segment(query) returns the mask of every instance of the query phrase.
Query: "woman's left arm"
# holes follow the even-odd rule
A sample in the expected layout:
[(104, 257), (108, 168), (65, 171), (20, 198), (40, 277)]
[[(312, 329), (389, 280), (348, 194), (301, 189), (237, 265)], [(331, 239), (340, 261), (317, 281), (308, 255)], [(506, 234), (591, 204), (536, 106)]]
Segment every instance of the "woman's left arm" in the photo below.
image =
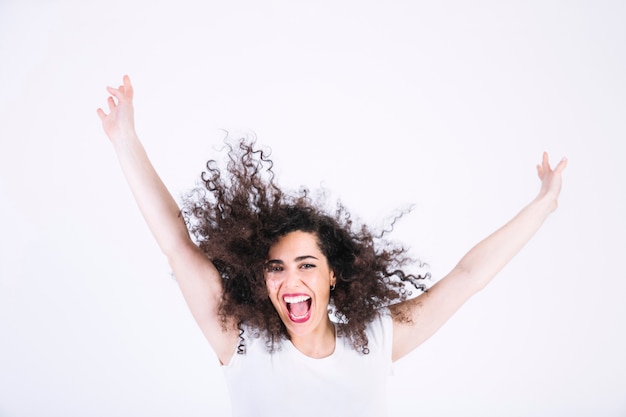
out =
[(556, 209), (562, 182), (562, 173), (567, 164), (567, 159), (563, 158), (553, 170), (550, 166), (548, 155), (544, 152), (542, 163), (536, 167), (541, 181), (541, 189), (537, 197), (505, 225), (473, 247), (448, 274), (426, 292), (415, 298), (395, 305), (390, 308), (394, 321), (393, 344), (393, 361), (397, 360), (410, 352), (435, 333), (469, 298), (487, 285), (491, 280), (520, 250), (530, 239), (540, 227), (546, 218)]

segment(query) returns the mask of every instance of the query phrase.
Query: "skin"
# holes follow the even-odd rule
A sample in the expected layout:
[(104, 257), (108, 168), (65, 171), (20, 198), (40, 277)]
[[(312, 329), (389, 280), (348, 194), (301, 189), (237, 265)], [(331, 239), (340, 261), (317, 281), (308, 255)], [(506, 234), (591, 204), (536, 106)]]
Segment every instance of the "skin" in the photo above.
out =
[(129, 77), (124, 76), (122, 85), (117, 88), (107, 87), (107, 91), (112, 96), (108, 98), (108, 113), (101, 109), (96, 110), (104, 129), (112, 144), (125, 177), (142, 214), (161, 250), (167, 258), (191, 313), (222, 364), (227, 364), (236, 350), (238, 342), (238, 330), (235, 323), (227, 322), (224, 328), (218, 314), (218, 310), (222, 289), (221, 278), (216, 268), (191, 240), (187, 228), (179, 214), (179, 207), (161, 180), (151, 163), (135, 131), (132, 100), (134, 93)]
[(495, 276), (521, 249), (532, 237), (551, 213), (557, 208), (562, 182), (562, 173), (567, 165), (567, 159), (562, 159), (553, 170), (549, 163), (548, 154), (544, 152), (541, 164), (537, 166), (537, 172), (542, 185), (537, 196), (513, 218), (503, 226), (470, 249), (450, 272), (425, 293), (413, 299), (392, 308), (392, 313), (406, 313), (412, 318), (409, 323), (394, 320), (393, 353), (393, 361), (399, 359), (413, 350), (436, 332), (468, 299), (486, 286)]
[[(311, 357), (322, 357), (329, 356), (334, 351), (335, 341), (335, 331), (328, 315), (328, 308), (330, 296), (330, 287), (335, 284), (336, 279), (318, 245), (316, 235), (296, 230), (286, 235), (270, 248), (265, 275), (269, 297), (286, 327), (292, 344), (304, 354)], [(305, 321), (294, 320), (290, 315), (284, 297), (289, 296), (311, 296), (311, 307)]]
[[(238, 342), (238, 327), (232, 322), (222, 323), (217, 313), (222, 290), (221, 279), (215, 267), (191, 240), (185, 225), (178, 215), (179, 208), (151, 164), (135, 130), (132, 100), (134, 92), (129, 78), (124, 76), (122, 85), (117, 88), (108, 87), (108, 112), (98, 108), (97, 113), (117, 155), (121, 167), (142, 214), (162, 251), (166, 256), (192, 314), (222, 364), (227, 364), (235, 353)], [(393, 360), (398, 360), (413, 350), (436, 332), (470, 297), (486, 286), (532, 237), (551, 213), (557, 208), (563, 173), (568, 161), (563, 158), (553, 169), (545, 152), (537, 170), (541, 185), (537, 196), (506, 224), (473, 247), (446, 276), (441, 279), (427, 292), (413, 299), (391, 307), (392, 317), (409, 316), (408, 322), (394, 318), (393, 331)], [(293, 232), (280, 239), (270, 250), (267, 260), (280, 260), (284, 267), (282, 271), (270, 271), (265, 277), (272, 302), (287, 328), (293, 344), (305, 354), (314, 357), (328, 356), (334, 349), (334, 332), (329, 319), (322, 314), (327, 310), (330, 286), (335, 278), (312, 235), (301, 232)], [(304, 323), (295, 323), (287, 316), (281, 296), (295, 292), (312, 296), (311, 318)], [(316, 264), (313, 268), (304, 264)], [(303, 264), (302, 256), (308, 257)]]

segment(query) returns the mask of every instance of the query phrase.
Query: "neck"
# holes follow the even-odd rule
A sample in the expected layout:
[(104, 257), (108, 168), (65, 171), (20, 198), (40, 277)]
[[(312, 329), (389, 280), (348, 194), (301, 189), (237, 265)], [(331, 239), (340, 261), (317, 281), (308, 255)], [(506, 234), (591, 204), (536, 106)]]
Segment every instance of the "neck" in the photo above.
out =
[(322, 358), (330, 356), (335, 351), (335, 328), (329, 318), (320, 330), (308, 335), (304, 336), (290, 335), (290, 339), (295, 348), (305, 355), (312, 358)]

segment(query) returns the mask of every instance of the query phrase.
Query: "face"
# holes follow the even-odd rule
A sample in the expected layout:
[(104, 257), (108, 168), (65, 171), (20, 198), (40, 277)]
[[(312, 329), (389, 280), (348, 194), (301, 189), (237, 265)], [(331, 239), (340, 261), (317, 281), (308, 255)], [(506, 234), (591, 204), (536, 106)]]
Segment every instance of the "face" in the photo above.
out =
[(330, 295), (330, 286), (336, 283), (334, 274), (329, 268), (327, 258), (321, 253), (315, 234), (299, 231), (294, 231), (284, 236), (270, 248), (265, 268), (265, 276), (269, 297), (291, 336), (306, 336), (327, 330), (331, 325), (328, 316), (328, 306)]

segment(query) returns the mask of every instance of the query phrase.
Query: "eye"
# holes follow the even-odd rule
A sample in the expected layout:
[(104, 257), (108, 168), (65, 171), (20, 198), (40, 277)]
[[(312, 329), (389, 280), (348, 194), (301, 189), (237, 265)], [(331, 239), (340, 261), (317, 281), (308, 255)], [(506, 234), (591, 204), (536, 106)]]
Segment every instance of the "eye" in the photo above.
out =
[(281, 272), (283, 269), (283, 267), (279, 264), (267, 264), (265, 267), (265, 271), (269, 273), (277, 272)]
[(316, 267), (316, 265), (308, 263), (305, 263), (300, 266), (301, 269), (311, 269)]

